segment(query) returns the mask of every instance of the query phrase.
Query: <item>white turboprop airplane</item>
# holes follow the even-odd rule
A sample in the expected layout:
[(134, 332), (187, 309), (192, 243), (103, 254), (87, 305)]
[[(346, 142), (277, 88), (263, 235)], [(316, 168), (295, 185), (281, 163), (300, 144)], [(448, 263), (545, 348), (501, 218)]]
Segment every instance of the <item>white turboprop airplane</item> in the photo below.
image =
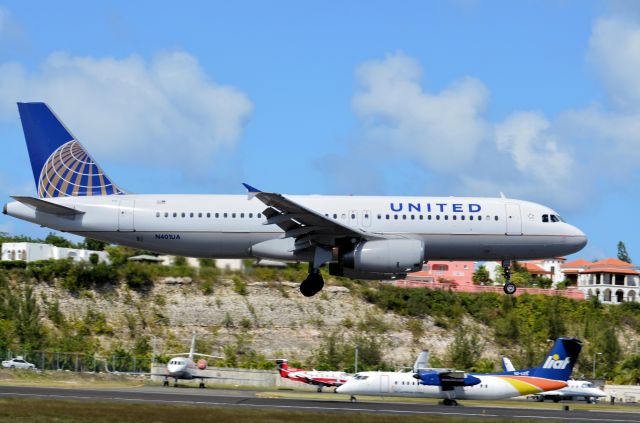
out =
[(301, 283), (300, 290), (306, 296), (314, 296), (325, 284), (318, 269), (328, 263), (329, 274), (362, 279), (387, 279), (404, 278), (407, 273), (420, 270), (424, 262), (430, 260), (501, 260), (506, 275), (505, 292), (512, 295), (517, 288), (509, 280), (511, 260), (530, 259), (568, 255), (580, 250), (588, 243), (585, 234), (577, 228), (563, 221), (553, 209), (536, 203), (505, 198), (447, 197), (321, 196), (288, 196), (260, 191), (245, 184), (249, 195), (209, 195), (129, 194), (114, 184), (45, 103), (17, 103), (39, 197), (14, 196), (15, 201), (4, 205), (3, 213), (40, 225), (90, 238), (168, 254), (208, 258), (253, 258), (309, 262), (309, 276)]
[(472, 374), (449, 369), (425, 369), (420, 365), (427, 360), (418, 359), (413, 372), (360, 372), (335, 390), (338, 393), (351, 395), (351, 401), (355, 401), (355, 395), (431, 398), (443, 399), (443, 405), (457, 405), (458, 399), (479, 400), (495, 400), (533, 394), (565, 388), (581, 349), (581, 343), (578, 339), (559, 338), (542, 364), (535, 368), (486, 374)]
[[(568, 380), (567, 383), (568, 386), (564, 388), (552, 391), (544, 392), (531, 396), (542, 403), (546, 399), (558, 402), (564, 399), (584, 398), (587, 403), (596, 403), (598, 398), (602, 398), (608, 396), (605, 392), (594, 386), (592, 382), (584, 380)], [(515, 368), (509, 358), (503, 356), (503, 367), (506, 372), (515, 371)]]

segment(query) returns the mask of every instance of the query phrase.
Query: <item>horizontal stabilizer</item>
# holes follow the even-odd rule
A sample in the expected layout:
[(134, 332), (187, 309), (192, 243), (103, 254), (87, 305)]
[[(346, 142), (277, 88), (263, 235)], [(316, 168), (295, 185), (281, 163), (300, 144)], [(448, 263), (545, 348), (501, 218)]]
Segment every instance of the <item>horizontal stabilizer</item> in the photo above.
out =
[(32, 197), (24, 196), (12, 196), (15, 200), (21, 203), (33, 208), (37, 211), (45, 213), (60, 215), (76, 215), (83, 214), (86, 212), (77, 210), (76, 209), (49, 202), (45, 200)]

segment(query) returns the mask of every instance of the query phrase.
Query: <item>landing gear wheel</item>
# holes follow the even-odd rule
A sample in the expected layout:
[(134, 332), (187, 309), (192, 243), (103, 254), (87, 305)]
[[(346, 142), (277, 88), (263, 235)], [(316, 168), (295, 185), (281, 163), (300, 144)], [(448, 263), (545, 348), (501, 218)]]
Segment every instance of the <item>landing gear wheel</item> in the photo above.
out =
[(204, 382), (200, 382), (199, 387), (200, 389), (204, 389), (205, 388), (205, 384)]
[(358, 400), (357, 399), (356, 397), (352, 395), (351, 397), (350, 395), (350, 402), (354, 403)]
[(169, 381), (168, 380), (164, 380), (163, 382), (163, 386), (166, 387), (170, 386), (169, 385)]
[(306, 279), (300, 284), (300, 292), (306, 297), (311, 297), (318, 293), (322, 289), (324, 285), (324, 281), (322, 276), (319, 272), (317, 273), (310, 273)]
[(517, 288), (515, 284), (511, 282), (507, 282), (503, 287), (504, 292), (509, 295), (513, 295), (516, 292)]
[(177, 380), (175, 381), (173, 386), (176, 387), (178, 387), (178, 383)]
[(317, 388), (317, 392), (320, 393), (322, 392), (322, 386), (318, 386)]
[(458, 404), (456, 400), (454, 399), (449, 399), (447, 398), (442, 401), (442, 403), (443, 405), (448, 406), (457, 406)]

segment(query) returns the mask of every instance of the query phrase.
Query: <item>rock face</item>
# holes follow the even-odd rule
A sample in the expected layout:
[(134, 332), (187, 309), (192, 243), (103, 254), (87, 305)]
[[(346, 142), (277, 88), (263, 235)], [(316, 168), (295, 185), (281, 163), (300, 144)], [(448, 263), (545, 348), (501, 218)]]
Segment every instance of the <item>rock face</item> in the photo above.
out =
[(322, 342), (322, 335), (335, 330), (368, 330), (368, 326), (376, 325), (370, 329), (379, 337), (387, 362), (402, 366), (411, 365), (420, 349), (427, 348), (439, 355), (443, 354), (452, 337), (447, 331), (435, 326), (430, 318), (423, 319), (424, 336), (417, 341), (407, 329), (407, 318), (390, 313), (385, 313), (351, 293), (349, 289), (341, 286), (328, 286), (319, 294), (309, 299), (299, 294), (297, 282), (255, 282), (246, 284), (246, 295), (237, 294), (232, 281), (221, 281), (214, 285), (212, 294), (206, 295), (192, 283), (181, 278), (166, 278), (144, 293), (122, 288), (92, 292), (75, 297), (63, 290), (40, 284), (36, 290), (50, 300), (57, 299), (63, 314), (80, 318), (90, 309), (104, 314), (108, 324), (113, 330), (113, 336), (102, 336), (101, 345), (107, 348), (114, 338), (126, 342), (131, 339), (131, 331), (156, 336), (158, 352), (167, 353), (178, 345), (188, 346), (190, 334), (193, 330), (212, 347), (214, 353), (220, 353), (223, 347), (237, 341), (237, 336), (240, 332), (250, 339), (252, 349), (270, 358), (283, 357), (295, 360), (306, 360)]

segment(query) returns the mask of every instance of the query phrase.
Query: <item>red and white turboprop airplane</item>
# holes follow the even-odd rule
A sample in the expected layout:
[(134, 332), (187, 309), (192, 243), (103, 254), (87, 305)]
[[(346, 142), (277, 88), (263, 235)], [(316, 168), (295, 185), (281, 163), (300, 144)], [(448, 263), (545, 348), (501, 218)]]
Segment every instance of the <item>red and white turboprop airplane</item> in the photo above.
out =
[(334, 387), (336, 388), (347, 382), (354, 375), (338, 371), (327, 371), (307, 370), (296, 368), (289, 368), (287, 359), (276, 359), (276, 367), (279, 372), (281, 377), (287, 379), (317, 386), (317, 392), (322, 392), (323, 387)]

